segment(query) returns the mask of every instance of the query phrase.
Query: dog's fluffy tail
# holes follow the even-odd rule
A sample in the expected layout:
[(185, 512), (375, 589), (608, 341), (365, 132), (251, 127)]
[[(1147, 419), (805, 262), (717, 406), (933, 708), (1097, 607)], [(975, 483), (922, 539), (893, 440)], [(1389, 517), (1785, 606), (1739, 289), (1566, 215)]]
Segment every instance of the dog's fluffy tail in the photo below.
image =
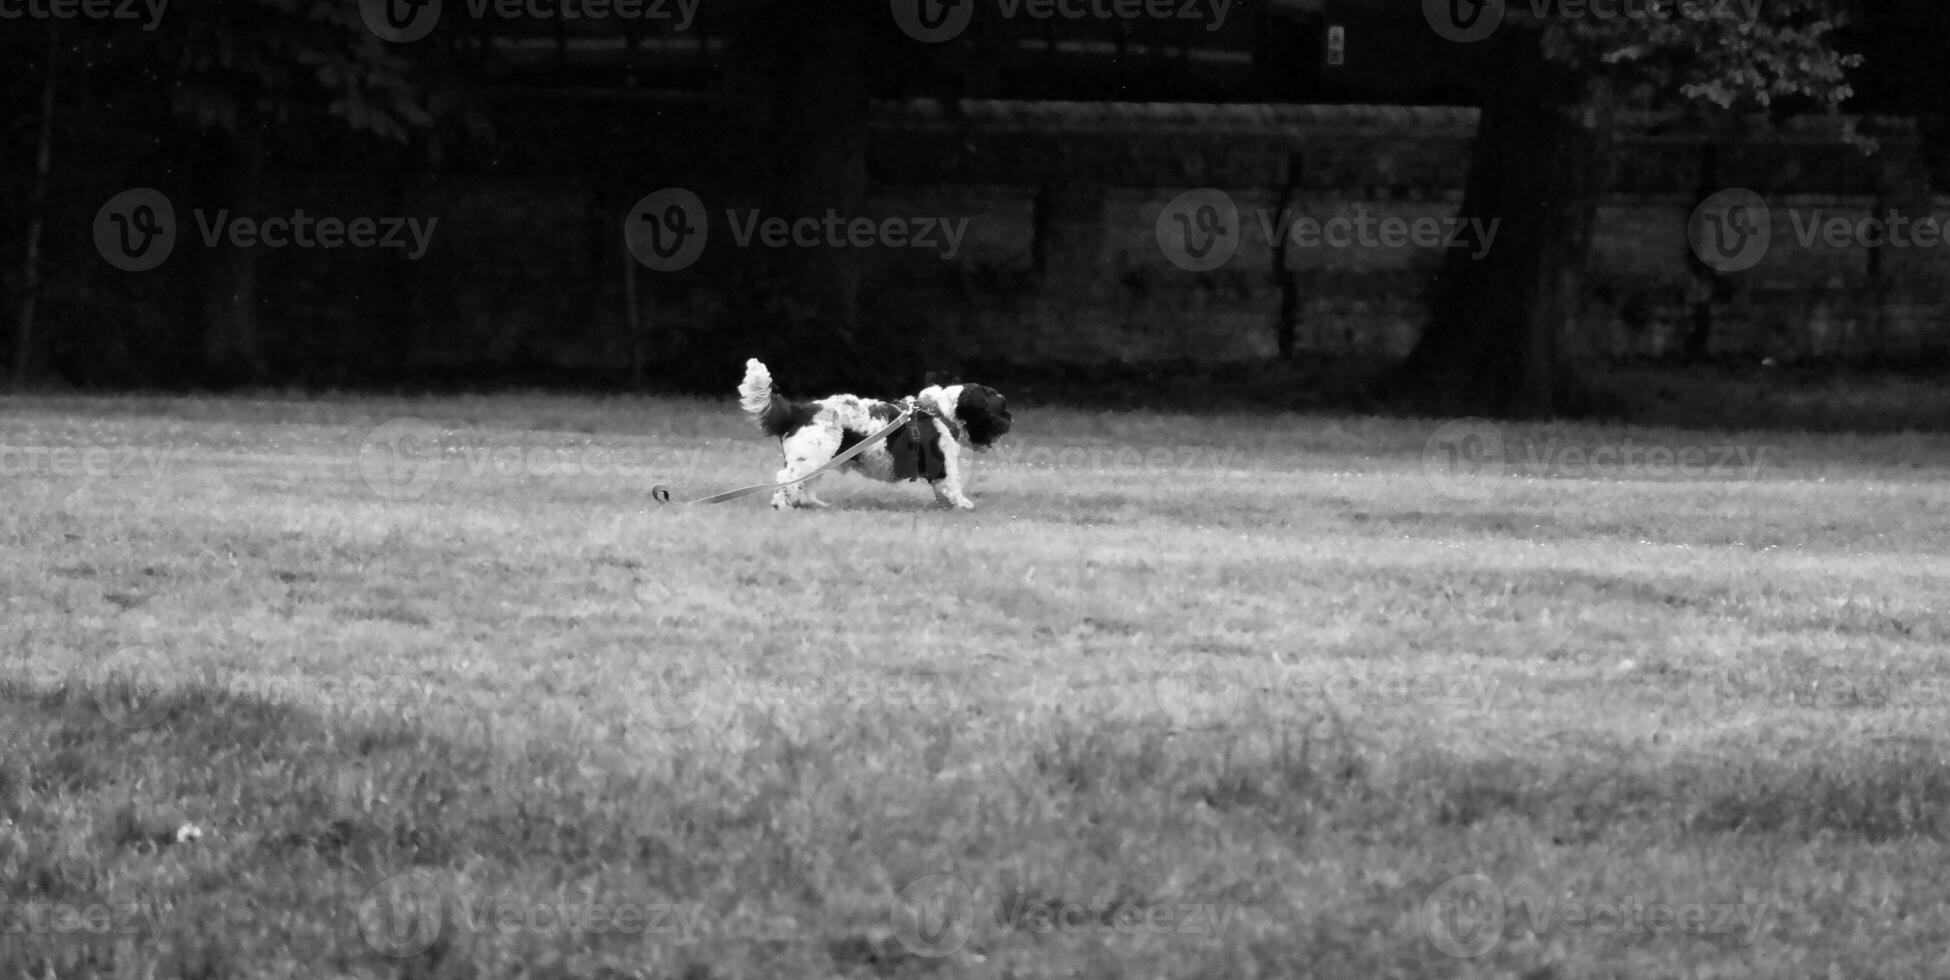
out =
[(747, 360), (745, 377), (739, 387), (740, 405), (766, 435), (776, 437), (784, 435), (792, 413), (792, 404), (775, 390), (770, 372), (762, 362), (754, 358)]

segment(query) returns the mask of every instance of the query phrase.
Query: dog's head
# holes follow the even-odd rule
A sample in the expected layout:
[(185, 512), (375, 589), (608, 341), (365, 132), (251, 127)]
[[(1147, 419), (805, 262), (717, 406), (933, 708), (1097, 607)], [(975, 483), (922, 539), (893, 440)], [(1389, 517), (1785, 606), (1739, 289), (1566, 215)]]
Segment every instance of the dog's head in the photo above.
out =
[(1004, 397), (994, 389), (980, 384), (967, 383), (944, 386), (930, 386), (918, 396), (934, 407), (936, 411), (962, 428), (972, 446), (979, 450), (986, 450), (1011, 429), (1013, 421)]

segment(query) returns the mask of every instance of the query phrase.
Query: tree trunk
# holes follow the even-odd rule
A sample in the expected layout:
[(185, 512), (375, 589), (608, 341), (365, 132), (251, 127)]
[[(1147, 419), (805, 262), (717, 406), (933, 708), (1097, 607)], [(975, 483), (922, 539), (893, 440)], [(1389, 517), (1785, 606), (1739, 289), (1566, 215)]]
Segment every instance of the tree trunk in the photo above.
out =
[(16, 330), (13, 370), (13, 385), (24, 389), (42, 375), (43, 347), (38, 338), (37, 322), (43, 282), (41, 272), (41, 249), (50, 182), (56, 86), (56, 60), (58, 52), (58, 20), (47, 23), (48, 38), (44, 61), (39, 124), (36, 141), (35, 169), (28, 209), (28, 232), (23, 256), (22, 287)]
[[(223, 385), (262, 381), (268, 373), (264, 353), (259, 282), (264, 251), (262, 247), (240, 248), (220, 243), (209, 268), (214, 272), (203, 352), (207, 379)], [(268, 149), (250, 135), (239, 134), (230, 147), (230, 180), (224, 185), (226, 201), (213, 211), (228, 206), (234, 214), (255, 215), (268, 162)]]
[[(1544, 417), (1581, 411), (1582, 392), (1563, 345), (1563, 334), (1576, 317), (1579, 261), (1570, 254), (1583, 241), (1598, 154), (1597, 121), (1587, 110), (1585, 81), (1546, 60), (1536, 31), (1506, 26), (1496, 39), (1499, 70), (1490, 77), (1459, 216), (1465, 221), (1457, 246), (1448, 250), (1432, 293), (1430, 322), (1394, 379), (1395, 392), (1415, 409), (1436, 414), (1474, 414), (1509, 417)], [(1497, 224), (1493, 240), (1469, 223)]]
[(268, 149), (248, 135), (211, 134), (194, 138), (186, 148), (187, 183), (192, 199), (179, 205), (180, 238), (194, 244), (180, 250), (185, 285), (181, 318), (172, 349), (164, 358), (168, 383), (191, 387), (246, 383), (263, 380), (268, 373), (264, 354), (259, 277), (263, 248), (237, 248), (228, 244), (227, 228), (216, 247), (203, 247), (195, 211), (201, 210), (209, 218), (227, 210), (231, 218), (261, 214), (258, 202), (268, 159)]
[[(866, 164), (869, 106), (866, 81), (867, 11), (849, 0), (809, 0), (781, 8), (767, 27), (769, 62), (774, 65), (771, 126), (775, 137), (777, 215), (821, 219), (830, 209), (846, 221), (865, 213), (867, 177)], [(790, 247), (777, 250), (781, 280), (820, 333), (851, 342), (858, 324), (857, 300), (861, 275), (860, 248), (820, 246), (810, 248)]]
[[(1685, 251), (1686, 265), (1689, 273), (1688, 304), (1688, 329), (1684, 346), (1684, 356), (1687, 361), (1698, 364), (1709, 356), (1714, 319), (1714, 305), (1721, 293), (1718, 274), (1699, 257), (1694, 249), (1688, 247)], [(1719, 149), (1716, 144), (1706, 143), (1701, 147), (1699, 180), (1695, 192), (1695, 207), (1719, 189)]]
[[(1298, 326), (1301, 315), (1301, 298), (1297, 275), (1287, 262), (1290, 234), (1280, 234), (1271, 249), (1274, 276), (1280, 290), (1280, 302), (1276, 326), (1276, 346), (1279, 359), (1290, 361), (1295, 353)], [(1290, 229), (1289, 210), (1302, 187), (1305, 157), (1300, 152), (1288, 155), (1286, 174), (1275, 209), (1275, 228)]]
[(1103, 270), (1106, 195), (1100, 177), (1081, 168), (1073, 156), (1060, 147), (1051, 147), (1047, 155), (1051, 162), (1040, 183), (1032, 207), (1031, 263), (1042, 289), (1051, 296), (1089, 296)]
[[(380, 347), (384, 352), (383, 376), (396, 383), (406, 380), (414, 351), (424, 329), (424, 320), (413, 307), (417, 294), (411, 272), (412, 263), (395, 254), (388, 253), (382, 256), (381, 273), (383, 277), (382, 294), (388, 298), (384, 307), (392, 321), (385, 330)], [(388, 215), (406, 215), (412, 213), (407, 199), (403, 155), (391, 155), (387, 172), (384, 196)]]

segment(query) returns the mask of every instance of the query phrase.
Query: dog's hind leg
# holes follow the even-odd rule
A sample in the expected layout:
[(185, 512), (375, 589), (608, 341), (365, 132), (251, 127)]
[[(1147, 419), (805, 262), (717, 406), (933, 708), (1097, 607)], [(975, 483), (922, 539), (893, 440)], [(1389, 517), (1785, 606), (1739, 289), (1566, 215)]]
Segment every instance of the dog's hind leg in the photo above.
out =
[[(782, 443), (786, 463), (773, 482), (784, 482), (801, 477), (817, 469), (839, 451), (840, 434), (836, 426), (814, 424), (803, 428), (787, 436)], [(772, 505), (775, 510), (793, 507), (823, 507), (827, 505), (813, 497), (808, 481), (782, 488), (774, 493)]]
[(803, 491), (802, 496), (806, 506), (817, 508), (825, 508), (831, 505), (817, 497), (815, 491), (816, 485), (825, 477), (821, 476), (806, 481), (800, 485)]

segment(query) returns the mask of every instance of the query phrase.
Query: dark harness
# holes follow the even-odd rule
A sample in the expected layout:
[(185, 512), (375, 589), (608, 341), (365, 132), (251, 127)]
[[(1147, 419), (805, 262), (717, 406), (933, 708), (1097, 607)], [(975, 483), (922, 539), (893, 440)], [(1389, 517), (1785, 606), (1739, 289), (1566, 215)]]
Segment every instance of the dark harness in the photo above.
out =
[[(912, 413), (907, 422), (887, 438), (887, 446), (895, 478), (910, 481), (919, 479), (932, 481), (946, 478), (945, 454), (940, 444), (943, 426), (948, 430), (949, 438), (959, 438), (959, 428), (933, 407), (912, 399), (909, 403)], [(934, 425), (938, 420), (942, 427)]]

